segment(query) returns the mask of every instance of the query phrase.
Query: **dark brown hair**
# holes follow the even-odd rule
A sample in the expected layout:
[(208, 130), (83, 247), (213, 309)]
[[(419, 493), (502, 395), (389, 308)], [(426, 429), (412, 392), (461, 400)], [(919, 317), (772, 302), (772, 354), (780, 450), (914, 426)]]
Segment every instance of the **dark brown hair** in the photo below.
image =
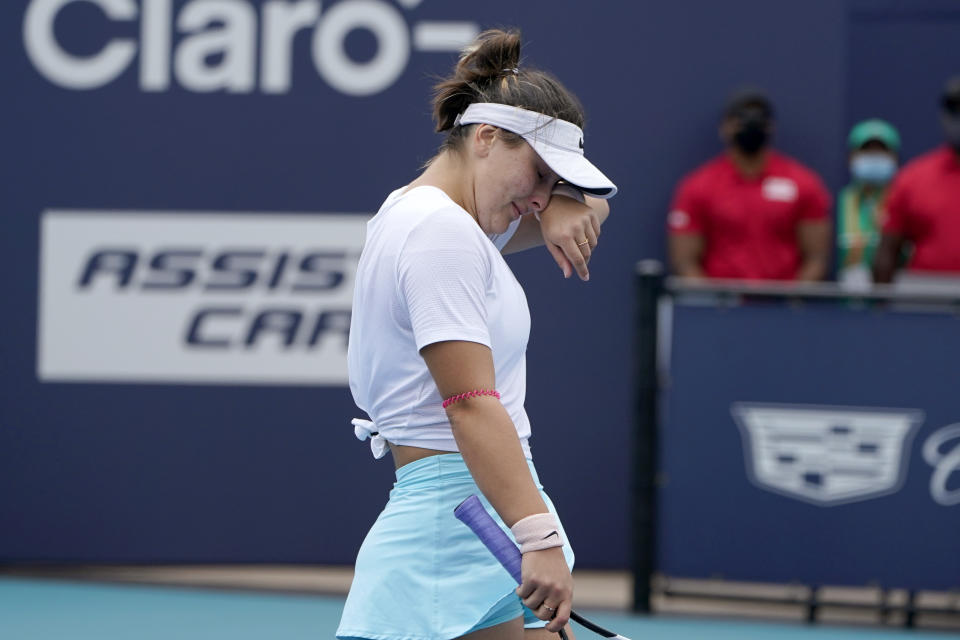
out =
[[(438, 82), (434, 87), (433, 114), (437, 132), (449, 132), (440, 150), (459, 150), (468, 127), (453, 126), (457, 117), (472, 103), (499, 103), (523, 108), (571, 122), (582, 128), (584, 121), (583, 107), (577, 98), (548, 72), (520, 67), (521, 37), (518, 30), (504, 31), (495, 29), (482, 32), (471, 45), (464, 49), (452, 75)], [(501, 130), (501, 137), (514, 145), (523, 140), (515, 134)]]

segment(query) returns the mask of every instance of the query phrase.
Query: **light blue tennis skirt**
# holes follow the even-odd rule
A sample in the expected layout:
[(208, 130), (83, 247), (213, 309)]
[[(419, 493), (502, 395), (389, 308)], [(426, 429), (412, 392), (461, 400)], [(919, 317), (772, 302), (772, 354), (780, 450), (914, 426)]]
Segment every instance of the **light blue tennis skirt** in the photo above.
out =
[[(357, 557), (354, 577), (337, 633), (337, 639), (360, 638), (376, 640), (451, 640), (474, 630), (500, 624), (524, 614), (527, 627), (544, 626), (515, 594), (516, 583), (468, 527), (454, 517), (453, 510), (471, 494), (477, 494), (490, 514), (509, 535), (509, 530), (480, 492), (459, 453), (426, 457), (397, 469), (397, 479), (386, 506), (365, 538)], [(530, 472), (549, 510), (555, 513), (555, 507), (543, 490), (532, 462), (528, 461)], [(569, 567), (573, 567), (574, 555), (568, 542), (563, 548)]]

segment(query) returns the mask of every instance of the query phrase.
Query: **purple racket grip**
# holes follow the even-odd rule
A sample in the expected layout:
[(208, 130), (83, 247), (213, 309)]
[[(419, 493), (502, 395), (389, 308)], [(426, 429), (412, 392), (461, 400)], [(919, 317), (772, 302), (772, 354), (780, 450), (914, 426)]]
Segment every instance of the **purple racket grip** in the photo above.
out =
[(471, 495), (458, 506), (454, 511), (455, 516), (469, 527), (511, 575), (519, 585), (522, 581), (521, 566), (522, 555), (515, 542), (503, 531), (486, 510), (476, 495)]

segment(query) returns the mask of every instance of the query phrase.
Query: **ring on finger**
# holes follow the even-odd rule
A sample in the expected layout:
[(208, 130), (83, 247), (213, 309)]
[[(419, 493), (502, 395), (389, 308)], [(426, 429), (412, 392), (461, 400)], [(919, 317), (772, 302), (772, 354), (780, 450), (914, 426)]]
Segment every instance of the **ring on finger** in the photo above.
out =
[(556, 613), (556, 609), (552, 607), (551, 607), (544, 602), (542, 605), (545, 608), (552, 613)]
[(586, 245), (590, 242), (588, 241), (590, 240), (586, 239), (584, 241), (577, 243), (577, 245), (578, 247)]

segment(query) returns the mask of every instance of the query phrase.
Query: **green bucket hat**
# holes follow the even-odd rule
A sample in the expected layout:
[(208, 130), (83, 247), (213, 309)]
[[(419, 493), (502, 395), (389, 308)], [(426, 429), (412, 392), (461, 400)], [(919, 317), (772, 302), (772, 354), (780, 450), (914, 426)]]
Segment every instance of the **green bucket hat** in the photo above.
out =
[(852, 150), (858, 149), (871, 140), (878, 140), (886, 145), (891, 151), (898, 152), (900, 148), (900, 137), (895, 127), (888, 122), (880, 119), (870, 119), (857, 123), (851, 130), (848, 139), (848, 147)]

